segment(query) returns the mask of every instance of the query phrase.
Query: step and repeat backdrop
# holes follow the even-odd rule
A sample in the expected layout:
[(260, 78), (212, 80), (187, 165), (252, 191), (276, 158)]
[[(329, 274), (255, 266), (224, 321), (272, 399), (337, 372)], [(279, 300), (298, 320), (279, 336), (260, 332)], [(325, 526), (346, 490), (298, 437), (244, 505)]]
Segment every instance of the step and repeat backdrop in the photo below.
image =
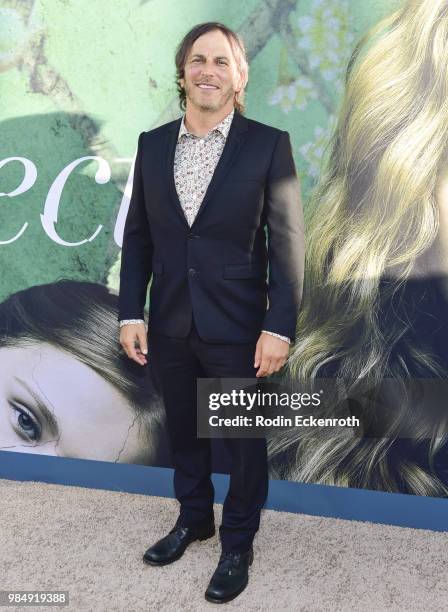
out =
[[(132, 188), (133, 163), (138, 135), (182, 115), (176, 90), (174, 57), (177, 44), (194, 24), (219, 20), (243, 36), (250, 65), (245, 115), (289, 132), (301, 185), (306, 220), (307, 248), (304, 296), (289, 361), (278, 377), (296, 385), (321, 378), (339, 380), (350, 397), (351, 411), (362, 415), (363, 431), (342, 435), (310, 427), (274, 428), (267, 434), (271, 478), (446, 498), (448, 491), (448, 428), (444, 386), (448, 369), (448, 7), (446, 0), (251, 0), (206, 1), (158, 0), (2, 0), (0, 10), (0, 456), (7, 451), (154, 466), (171, 466), (163, 403), (151, 370), (127, 359), (119, 343), (117, 300), (122, 236)], [(216, 441), (214, 470), (226, 472), (224, 448)], [(314, 416), (324, 416), (324, 407), (314, 409)]]

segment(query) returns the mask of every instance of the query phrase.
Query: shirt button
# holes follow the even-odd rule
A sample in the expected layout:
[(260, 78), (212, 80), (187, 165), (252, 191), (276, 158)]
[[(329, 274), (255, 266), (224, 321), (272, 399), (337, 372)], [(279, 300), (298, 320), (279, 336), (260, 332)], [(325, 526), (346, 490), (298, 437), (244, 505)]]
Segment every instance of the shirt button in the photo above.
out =
[(194, 268), (190, 268), (188, 271), (188, 273), (190, 276), (194, 276), (196, 274), (196, 270)]

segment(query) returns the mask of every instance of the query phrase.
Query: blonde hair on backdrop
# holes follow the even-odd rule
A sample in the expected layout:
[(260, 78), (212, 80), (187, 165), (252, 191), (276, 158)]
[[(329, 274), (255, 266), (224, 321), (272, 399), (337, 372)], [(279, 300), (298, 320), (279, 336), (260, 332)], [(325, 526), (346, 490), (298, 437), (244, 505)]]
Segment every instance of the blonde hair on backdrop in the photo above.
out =
[[(304, 297), (297, 323), (297, 337), (286, 366), (287, 376), (296, 381), (317, 377), (329, 367), (334, 367), (334, 376), (352, 379), (367, 377), (380, 382), (383, 377), (409, 377), (409, 364), (434, 376), (446, 376), (446, 371), (432, 354), (404, 338), (405, 332), (412, 324), (405, 310), (396, 312), (393, 325), (385, 325), (381, 318), (381, 306), (397, 295), (409, 279), (421, 277), (426, 252), (437, 236), (439, 221), (437, 204), (434, 194), (437, 177), (445, 169), (448, 137), (448, 4), (446, 0), (409, 0), (398, 10), (378, 23), (357, 44), (348, 63), (344, 93), (336, 126), (328, 146), (328, 158), (310, 201), (311, 215), (308, 221)], [(360, 486), (395, 491), (404, 486), (408, 492), (425, 495), (448, 495), (448, 490), (441, 481), (395, 448), (392, 430), (385, 439), (346, 438), (318, 439), (296, 431), (281, 433), (269, 440), (269, 455), (295, 450), (283, 476), (288, 479), (346, 486)], [(445, 430), (431, 440), (429, 464), (446, 439)], [(392, 355), (398, 340), (406, 347), (405, 354)], [(393, 450), (393, 467), (388, 452)]]

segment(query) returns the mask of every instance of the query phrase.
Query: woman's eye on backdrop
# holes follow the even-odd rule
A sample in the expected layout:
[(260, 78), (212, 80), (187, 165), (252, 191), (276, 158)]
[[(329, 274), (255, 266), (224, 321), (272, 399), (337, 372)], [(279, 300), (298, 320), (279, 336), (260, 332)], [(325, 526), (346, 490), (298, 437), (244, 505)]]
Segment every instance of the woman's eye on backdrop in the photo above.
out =
[(40, 438), (41, 434), (41, 428), (39, 424), (31, 414), (23, 408), (13, 405), (11, 406), (15, 412), (14, 421), (14, 429), (18, 430), (18, 434), (24, 436), (30, 440), (35, 441)]

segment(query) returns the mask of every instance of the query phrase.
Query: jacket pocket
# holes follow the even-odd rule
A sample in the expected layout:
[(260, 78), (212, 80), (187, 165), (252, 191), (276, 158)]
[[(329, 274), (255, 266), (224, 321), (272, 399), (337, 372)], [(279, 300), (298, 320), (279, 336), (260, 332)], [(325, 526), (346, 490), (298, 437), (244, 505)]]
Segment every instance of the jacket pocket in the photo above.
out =
[(163, 274), (164, 266), (164, 265), (162, 261), (154, 260), (152, 262), (152, 273), (156, 275), (159, 274)]
[(227, 279), (261, 278), (266, 276), (266, 271), (263, 266), (259, 264), (248, 263), (246, 264), (225, 264), (223, 272), (223, 277)]

